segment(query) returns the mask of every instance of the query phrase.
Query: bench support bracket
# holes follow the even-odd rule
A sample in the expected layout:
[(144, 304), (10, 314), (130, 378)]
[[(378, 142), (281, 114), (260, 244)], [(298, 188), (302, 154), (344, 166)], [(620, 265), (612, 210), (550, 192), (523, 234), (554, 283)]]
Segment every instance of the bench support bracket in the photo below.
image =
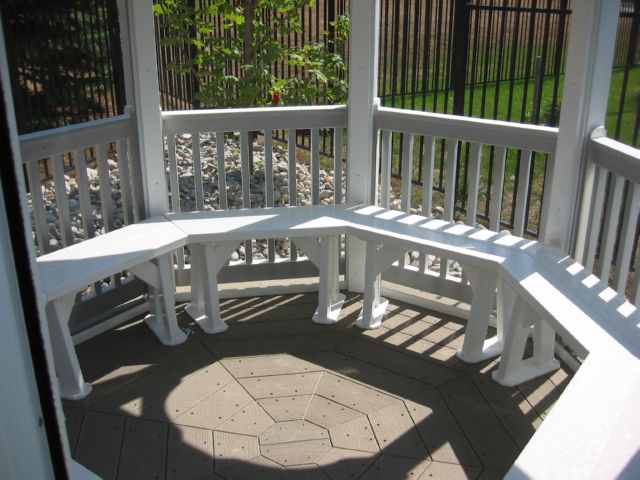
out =
[(318, 307), (313, 316), (312, 321), (319, 324), (332, 324), (337, 322), (345, 299), (344, 295), (339, 292), (339, 253), (338, 236), (325, 236), (321, 237), (308, 237), (296, 239), (296, 243), (300, 246), (309, 259), (315, 264), (319, 271), (319, 300)]
[(357, 326), (364, 329), (374, 329), (380, 326), (389, 302), (380, 295), (380, 290), (381, 274), (386, 270), (405, 253), (402, 248), (387, 244), (378, 244), (370, 241), (366, 243), (366, 250), (364, 284), (363, 307), (359, 316), (356, 322)]
[(215, 334), (225, 332), (228, 327), (221, 317), (220, 313), (217, 275), (238, 245), (238, 242), (224, 242), (213, 244), (191, 244), (191, 286), (192, 300), (185, 310), (206, 334)]
[(502, 354), (504, 342), (503, 336), (504, 328), (504, 321), (499, 302), (498, 303), (497, 336), (486, 339), (489, 320), (493, 308), (497, 284), (497, 274), (490, 270), (467, 265), (463, 265), (463, 270), (473, 292), (473, 297), (462, 348), (457, 353), (457, 357), (467, 363), (478, 363)]
[(84, 380), (68, 325), (69, 318), (75, 302), (76, 294), (74, 293), (56, 299), (47, 305), (47, 312), (49, 320), (49, 327), (55, 366), (58, 378), (62, 398), (73, 400), (78, 400), (86, 397), (92, 390), (91, 385)]
[[(516, 294), (509, 286), (501, 283), (501, 289), (503, 293), (503, 299), (509, 299), (504, 302), (505, 314), (509, 319), (506, 329), (505, 340), (505, 348), (498, 369), (492, 373), (492, 378), (499, 384), (511, 387), (556, 370), (560, 367), (559, 363), (554, 357), (555, 332), (548, 323), (541, 318), (534, 309), (520, 298), (516, 299)], [(529, 358), (523, 359), (526, 341), (533, 327), (533, 355)]]
[(175, 293), (174, 277), (171, 254), (167, 254), (129, 269), (134, 275), (147, 283), (151, 288), (151, 302), (152, 312), (145, 317), (145, 322), (157, 337), (164, 345), (173, 346), (184, 342), (187, 338), (186, 334), (178, 327), (175, 309)]

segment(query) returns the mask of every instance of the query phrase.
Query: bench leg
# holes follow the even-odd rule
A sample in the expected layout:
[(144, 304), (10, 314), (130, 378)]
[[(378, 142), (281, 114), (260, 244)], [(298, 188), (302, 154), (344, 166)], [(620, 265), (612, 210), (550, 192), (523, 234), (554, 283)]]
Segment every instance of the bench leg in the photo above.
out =
[[(551, 327), (537, 315), (534, 309), (521, 299), (516, 299), (509, 311), (504, 313), (509, 316), (505, 336), (505, 346), (498, 369), (492, 373), (492, 378), (498, 383), (504, 386), (514, 386), (556, 370), (559, 368), (559, 362), (553, 358), (553, 351), (555, 339), (555, 333)], [(534, 353), (532, 357), (523, 359), (526, 342), (533, 326)], [(510, 287), (504, 286), (505, 290), (511, 291)]]
[(185, 310), (206, 334), (222, 333), (228, 329), (220, 314), (218, 286), (217, 281), (217, 275), (237, 245), (235, 242), (226, 242), (218, 244), (194, 244), (190, 246), (192, 253), (192, 277), (191, 281), (192, 293), (192, 302)]
[(493, 307), (497, 283), (496, 273), (488, 270), (469, 266), (462, 266), (473, 292), (473, 297), (462, 348), (457, 353), (458, 358), (467, 363), (477, 363), (492, 358), (501, 354), (503, 346), (502, 337), (502, 323), (499, 318), (497, 329), (499, 333), (494, 337), (486, 340), (489, 318)]
[(344, 302), (345, 296), (339, 292), (339, 236), (327, 236), (316, 238), (298, 238), (296, 241), (299, 246), (319, 270), (319, 292), (318, 307), (312, 317), (312, 321), (319, 324), (332, 324), (337, 322)]
[(373, 329), (379, 327), (381, 323), (388, 305), (388, 300), (381, 297), (380, 290), (381, 274), (395, 261), (403, 254), (402, 250), (396, 247), (385, 245), (380, 245), (373, 242), (367, 242), (366, 247), (366, 252), (364, 282), (363, 307), (361, 312), (356, 322), (357, 326), (364, 329)]
[(92, 390), (91, 385), (85, 381), (80, 367), (68, 325), (69, 318), (75, 301), (75, 293), (57, 299), (47, 305), (47, 312), (49, 320), (49, 327), (56, 372), (57, 372), (61, 396), (65, 399), (78, 400), (86, 397)]
[(171, 253), (160, 257), (152, 261), (155, 266), (156, 278), (148, 277), (148, 271), (143, 271), (140, 269), (132, 269), (132, 272), (144, 280), (152, 286), (152, 295), (153, 309), (151, 313), (144, 318), (147, 325), (164, 345), (171, 346), (177, 345), (186, 341), (187, 337), (186, 333), (179, 328), (177, 321), (175, 307), (175, 285)]

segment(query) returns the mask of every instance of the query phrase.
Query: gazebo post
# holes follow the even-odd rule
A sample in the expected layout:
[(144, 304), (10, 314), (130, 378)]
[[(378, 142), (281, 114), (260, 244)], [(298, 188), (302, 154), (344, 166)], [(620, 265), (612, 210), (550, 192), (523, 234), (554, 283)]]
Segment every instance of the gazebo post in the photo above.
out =
[(579, 192), (593, 187), (593, 175), (586, 169), (589, 137), (594, 128), (604, 125), (615, 45), (620, 5), (620, 0), (582, 0), (573, 3), (568, 50), (558, 137), (554, 160), (550, 162), (547, 168), (546, 185), (542, 209), (541, 240), (569, 252), (574, 248)]
[(168, 212), (168, 200), (165, 173), (162, 128), (162, 119), (159, 98), (158, 69), (156, 59), (156, 46), (152, 0), (118, 0), (120, 19), (125, 79), (126, 100), (134, 120), (137, 141), (136, 152), (139, 157), (139, 181), (142, 187), (141, 199), (144, 204), (144, 215), (147, 217)]
[[(374, 123), (374, 112), (377, 100), (379, 25), (379, 0), (350, 0), (349, 72), (348, 119), (348, 151), (347, 203), (351, 205), (362, 204), (371, 204), (375, 201), (377, 152), (377, 134)], [(349, 290), (362, 292), (364, 287), (365, 243), (354, 238), (349, 238), (347, 250), (347, 274)]]

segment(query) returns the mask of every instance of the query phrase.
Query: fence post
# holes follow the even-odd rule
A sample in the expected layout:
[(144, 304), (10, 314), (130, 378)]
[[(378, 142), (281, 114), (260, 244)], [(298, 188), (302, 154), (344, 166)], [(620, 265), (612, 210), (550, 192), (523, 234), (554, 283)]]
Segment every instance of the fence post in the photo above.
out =
[(559, 130), (554, 160), (548, 165), (540, 231), (540, 238), (545, 242), (570, 252), (573, 247), (579, 196), (586, 166), (589, 136), (593, 129), (604, 124), (611, 76), (620, 4), (620, 0), (582, 0), (574, 3), (571, 24), (580, 28), (571, 28), (570, 33)]
[(156, 55), (155, 32), (152, 0), (126, 0), (119, 3), (121, 17), (126, 17), (120, 24), (128, 28), (126, 35), (121, 31), (123, 35), (123, 50), (128, 48), (127, 54), (123, 52), (125, 76), (125, 85), (127, 89), (127, 103), (134, 106), (134, 119), (136, 124), (141, 178), (142, 183), (145, 217), (168, 212), (168, 201), (164, 162), (164, 153), (162, 131), (162, 121), (159, 98), (158, 73)]
[(455, 0), (454, 10), (453, 31), (453, 37), (451, 55), (451, 63), (450, 86), (454, 93), (453, 114), (458, 115), (464, 115), (465, 92), (470, 26), (470, 12), (468, 0)]
[[(374, 122), (374, 116), (377, 94), (378, 68), (379, 16), (379, 0), (351, 0), (350, 5), (349, 64), (348, 125), (348, 146), (347, 203), (351, 205), (364, 204), (372, 204), (374, 200), (376, 163), (377, 154), (376, 147), (377, 134)], [(363, 292), (364, 283), (364, 242), (350, 237), (347, 250), (347, 277), (350, 290)]]

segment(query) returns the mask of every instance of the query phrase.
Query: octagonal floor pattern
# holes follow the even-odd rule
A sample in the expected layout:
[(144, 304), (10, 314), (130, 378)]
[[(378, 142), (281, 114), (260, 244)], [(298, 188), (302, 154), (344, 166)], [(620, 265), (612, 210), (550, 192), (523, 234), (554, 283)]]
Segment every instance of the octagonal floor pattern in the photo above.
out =
[(179, 317), (182, 327), (192, 333), (186, 343), (176, 347), (161, 346), (139, 320), (105, 333), (77, 347), (84, 374), (94, 387), (92, 394), (81, 402), (64, 402), (68, 433), (73, 457), (103, 478), (200, 479), (290, 479), (501, 478), (533, 433), (569, 379), (566, 369), (513, 389), (499, 387), (489, 379), (496, 362), (468, 366), (456, 360), (455, 351), (461, 345), (464, 324), (461, 320), (394, 302), (381, 328), (365, 333), (353, 325), (362, 299), (350, 294), (338, 325), (319, 326), (310, 322), (317, 296), (309, 294), (224, 301), (221, 309), (230, 329), (222, 335), (206, 336), (182, 312)]

